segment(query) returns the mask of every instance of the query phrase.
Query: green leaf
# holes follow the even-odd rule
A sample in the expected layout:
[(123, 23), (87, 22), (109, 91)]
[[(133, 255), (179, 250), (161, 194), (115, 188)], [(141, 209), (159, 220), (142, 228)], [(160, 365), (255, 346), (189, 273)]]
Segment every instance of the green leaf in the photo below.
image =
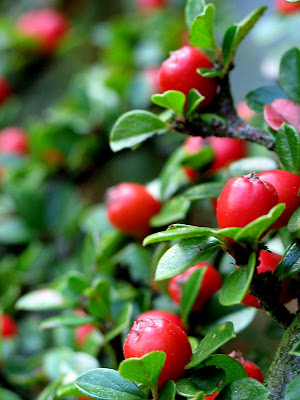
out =
[(179, 91), (174, 90), (170, 90), (168, 91), (167, 91), (162, 94), (154, 94), (152, 97), (152, 102), (164, 108), (170, 109), (174, 111), (178, 115), (182, 114), (186, 98), (185, 94)]
[(147, 111), (136, 110), (128, 112), (121, 116), (116, 122), (112, 129), (110, 136), (110, 145), (112, 150), (116, 152), (125, 148), (131, 148), (141, 143), (156, 134), (161, 134), (166, 132), (168, 125), (160, 119), (154, 114)]
[(300, 342), (298, 342), (290, 352), (289, 354), (296, 355), (296, 356), (300, 356)]
[(287, 51), (283, 56), (281, 60), (280, 69), (280, 82), (281, 86), (290, 99), (300, 104), (300, 50), (296, 47)]
[(74, 383), (72, 382), (73, 383), (64, 384), (59, 387), (56, 394), (58, 398), (63, 398), (67, 396), (76, 396), (77, 398), (81, 396), (82, 393), (76, 388)]
[(176, 244), (164, 253), (159, 262), (156, 271), (155, 280), (161, 280), (168, 279), (185, 271), (196, 264), (205, 259), (219, 248), (219, 243), (217, 239), (211, 238), (200, 239), (195, 238), (191, 239), (183, 240), (180, 244)]
[(135, 400), (144, 399), (143, 394), (139, 390), (134, 383), (127, 380), (120, 376), (118, 372), (111, 369), (102, 368), (89, 371), (80, 376), (75, 382), (76, 386), (86, 395), (90, 396), (96, 399), (105, 400), (110, 400), (114, 399), (123, 400)]
[(194, 186), (183, 193), (183, 196), (190, 200), (199, 200), (211, 198), (215, 198), (219, 196), (225, 184), (224, 182), (210, 182), (206, 183), (202, 183)]
[(197, 366), (200, 364), (216, 351), (217, 349), (235, 337), (232, 323), (228, 322), (218, 326), (206, 335), (200, 342), (196, 350), (193, 354), (190, 363), (184, 368), (189, 369)]
[(10, 391), (2, 388), (0, 388), (0, 399), (7, 400), (21, 400), (21, 398), (13, 392)]
[(222, 305), (229, 306), (235, 304), (239, 304), (245, 297), (249, 290), (251, 283), (256, 264), (256, 257), (255, 253), (252, 253), (249, 258), (248, 265), (246, 266), (242, 266), (229, 275), (224, 282), (220, 291), (220, 295), (219, 300)]
[(198, 68), (197, 71), (198, 74), (204, 77), (209, 78), (213, 78), (217, 77), (222, 78), (226, 73), (225, 71), (221, 70), (214, 70), (207, 68)]
[(89, 282), (85, 276), (83, 274), (76, 271), (71, 271), (66, 274), (66, 275), (61, 288), (61, 293), (66, 297), (68, 297), (76, 299), (83, 294), (83, 293), (89, 286)]
[(291, 244), (285, 253), (282, 260), (281, 261), (276, 268), (274, 272), (275, 275), (281, 280), (283, 280), (291, 277), (295, 274), (298, 274), (300, 271), (300, 241), (296, 240), (295, 242)]
[(187, 117), (191, 116), (192, 113), (197, 109), (199, 105), (205, 98), (205, 97), (200, 94), (198, 90), (193, 88), (189, 91), (187, 99), (187, 106), (188, 108)]
[(121, 334), (123, 330), (127, 328), (130, 324), (133, 307), (131, 303), (126, 303), (123, 307), (117, 319), (115, 327), (107, 333), (106, 332), (105, 338), (106, 342), (109, 342), (120, 334)]
[(300, 376), (296, 376), (288, 385), (286, 389), (284, 400), (297, 400), (299, 399), (300, 387)]
[(249, 378), (238, 380), (233, 382), (229, 385), (224, 388), (218, 396), (220, 398), (217, 400), (239, 400), (244, 399), (267, 400), (269, 395), (268, 389), (255, 379)]
[[(297, 175), (298, 175), (300, 167), (300, 140), (299, 133), (293, 126), (283, 123), (279, 129), (276, 135), (276, 150), (284, 169)], [(300, 63), (299, 66), (300, 69)]]
[(188, 317), (197, 298), (199, 294), (201, 287), (204, 275), (207, 269), (206, 267), (195, 270), (185, 283), (183, 287), (181, 300), (180, 305), (181, 312), (183, 324), (187, 325)]
[(234, 41), (237, 34), (238, 27), (239, 26), (235, 24), (228, 27), (226, 31), (223, 39), (222, 48), (223, 63), (225, 68), (227, 68), (230, 64), (232, 60), (233, 54), (234, 56), (233, 49)]
[(186, 155), (182, 162), (184, 164), (183, 165), (196, 169), (202, 169), (212, 163), (215, 154), (213, 148), (209, 146), (205, 146), (201, 148), (200, 148), (198, 152), (188, 155)]
[(35, 311), (53, 310), (57, 310), (69, 307), (70, 303), (66, 301), (66, 299), (62, 297), (60, 293), (54, 290), (50, 289), (41, 289), (39, 290), (33, 291), (23, 296), (17, 301), (16, 306), (17, 309)]
[(73, 328), (87, 324), (91, 324), (97, 322), (95, 318), (87, 315), (86, 316), (82, 316), (76, 315), (72, 314), (74, 315), (64, 315), (52, 317), (48, 318), (41, 323), (40, 325), (40, 329), (48, 329), (55, 328), (61, 326)]
[(235, 176), (239, 176), (246, 175), (252, 172), (256, 172), (257, 173), (268, 170), (277, 169), (279, 168), (278, 163), (273, 159), (266, 157), (247, 157), (242, 159), (241, 159), (231, 163), (228, 168), (230, 175)]
[(192, 398), (201, 394), (208, 395), (216, 391), (225, 379), (225, 374), (223, 370), (214, 366), (204, 367), (201, 365), (199, 369), (192, 375), (187, 378), (182, 379), (176, 383), (177, 390), (180, 395), (188, 398)]
[(61, 384), (64, 377), (64, 375), (62, 375), (53, 382), (48, 385), (37, 398), (37, 400), (54, 400), (56, 397), (56, 392), (59, 387)]
[(87, 289), (86, 294), (88, 298), (88, 309), (90, 313), (96, 317), (104, 320), (110, 318), (110, 285), (108, 281), (104, 279), (99, 279), (93, 287)]
[(287, 228), (288, 228), (288, 232), (298, 238), (300, 238), (300, 207), (298, 207), (290, 219)]
[(204, 9), (202, 14), (197, 17), (193, 22), (190, 29), (189, 34), (189, 43), (193, 46), (203, 48), (212, 49), (216, 49), (216, 44), (214, 38), (214, 33), (213, 31), (214, 27), (215, 5), (211, 4), (206, 5)]
[(288, 98), (284, 92), (281, 88), (277, 87), (269, 86), (265, 86), (256, 89), (252, 91), (247, 94), (245, 99), (247, 104), (252, 110), (261, 115), (265, 114), (263, 110), (266, 104), (271, 104), (275, 100), (279, 98)]
[(170, 200), (164, 204), (160, 212), (153, 217), (150, 222), (151, 226), (156, 227), (167, 225), (171, 223), (177, 222), (185, 218), (189, 210), (190, 206), (190, 201), (180, 196), (174, 197)]
[(7, 245), (19, 245), (24, 244), (28, 242), (32, 239), (34, 235), (32, 230), (19, 218), (14, 216), (5, 216), (0, 219), (0, 243)]
[(235, 237), (235, 242), (243, 242), (252, 243), (259, 239), (264, 232), (271, 227), (273, 223), (277, 220), (287, 206), (283, 202), (273, 207), (268, 214), (260, 217), (250, 223), (240, 230)]
[(225, 237), (229, 237), (234, 238), (241, 229), (242, 228), (235, 228), (237, 227), (220, 229), (215, 229), (203, 227), (198, 227), (190, 225), (178, 224), (172, 224), (166, 231), (160, 232), (150, 235), (144, 239), (143, 245), (147, 245), (153, 243), (178, 239), (184, 239), (200, 237), (215, 237), (221, 239)]
[(220, 354), (216, 354), (208, 358), (202, 365), (209, 366), (215, 366), (223, 369), (226, 377), (222, 385), (218, 390), (219, 391), (228, 384), (235, 381), (240, 379), (247, 378), (247, 374), (244, 367), (238, 361), (231, 357), (226, 355)]
[(176, 394), (176, 386), (174, 382), (172, 381), (167, 381), (163, 386), (160, 392), (160, 400), (175, 400)]
[(196, 17), (203, 13), (205, 6), (205, 0), (188, 0), (185, 9), (185, 19), (187, 27), (188, 27), (189, 29)]
[(119, 372), (122, 377), (130, 381), (132, 381), (146, 385), (149, 388), (157, 388), (158, 380), (166, 359), (166, 354), (162, 351), (153, 351), (140, 358), (132, 358), (122, 361), (119, 367)]

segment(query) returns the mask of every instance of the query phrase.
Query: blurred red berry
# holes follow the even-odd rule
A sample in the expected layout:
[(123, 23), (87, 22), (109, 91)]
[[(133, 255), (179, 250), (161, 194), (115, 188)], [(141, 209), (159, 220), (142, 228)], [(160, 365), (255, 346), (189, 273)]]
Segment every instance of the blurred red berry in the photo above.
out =
[(215, 393), (211, 394), (213, 395), (205, 396), (205, 400), (213, 400), (217, 397), (218, 393), (216, 391)]
[(12, 126), (13, 127), (8, 127), (0, 131), (0, 153), (5, 154), (26, 155), (29, 151), (29, 147), (28, 138), (26, 134), (22, 129), (18, 127)]
[(15, 337), (17, 333), (17, 325), (13, 318), (7, 314), (6, 313), (2, 313), (0, 316), (0, 335), (3, 339), (7, 339)]
[(136, 0), (137, 7), (139, 12), (143, 13), (146, 12), (146, 13), (159, 10), (165, 8), (167, 5), (167, 0)]
[[(86, 324), (81, 326), (80, 326), (75, 329), (75, 342), (77, 346), (81, 347), (90, 335), (91, 333), (97, 329), (95, 325), (91, 324)], [(77, 310), (76, 309), (75, 314), (80, 316), (84, 316), (87, 314), (82, 310)]]
[(145, 69), (143, 73), (144, 73), (145, 79), (150, 89), (151, 93), (158, 93), (160, 90), (159, 79), (159, 75), (160, 67), (156, 66), (152, 66)]
[(11, 88), (9, 82), (2, 76), (0, 76), (0, 105), (2, 104), (10, 97), (11, 93)]
[(278, 13), (285, 14), (292, 14), (300, 11), (300, 3), (298, 2), (294, 3), (290, 3), (285, 0), (275, 0), (275, 8)]
[(234, 351), (228, 355), (240, 362), (240, 364), (244, 367), (248, 377), (251, 378), (255, 379), (262, 383), (264, 382), (264, 378), (262, 373), (259, 367), (254, 363), (250, 361), (249, 361), (240, 353)]
[(252, 117), (256, 115), (256, 113), (247, 105), (245, 101), (241, 101), (243, 102), (238, 103), (236, 107), (237, 112), (238, 116), (246, 122), (248, 123), (251, 121)]

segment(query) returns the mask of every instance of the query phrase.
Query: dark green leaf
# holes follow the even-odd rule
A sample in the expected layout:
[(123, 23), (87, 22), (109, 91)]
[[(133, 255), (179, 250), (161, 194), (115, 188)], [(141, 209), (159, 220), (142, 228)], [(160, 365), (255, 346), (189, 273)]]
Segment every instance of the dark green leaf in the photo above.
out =
[(207, 268), (203, 267), (195, 270), (185, 283), (182, 290), (182, 296), (180, 304), (181, 313), (182, 317), (183, 324), (187, 324), (188, 317), (197, 298), (199, 294), (201, 287), (203, 279), (205, 273)]
[[(299, 133), (293, 126), (283, 123), (279, 129), (276, 135), (276, 150), (284, 169), (297, 175), (299, 171), (300, 167), (300, 140)], [(300, 63), (299, 66), (300, 69)]]
[(151, 137), (156, 134), (160, 134), (164, 133), (168, 127), (166, 123), (159, 119), (155, 114), (145, 111), (136, 110), (128, 112), (121, 116), (116, 122), (111, 132), (110, 139), (110, 145), (112, 150), (116, 152), (125, 148), (131, 148)]
[(123, 400), (135, 400), (144, 399), (143, 394), (139, 390), (134, 383), (127, 380), (120, 376), (120, 375), (116, 370), (102, 368), (100, 369), (95, 369), (87, 372), (80, 376), (75, 382), (76, 386), (86, 395), (90, 396), (96, 399), (105, 400), (110, 400), (114, 399)]
[(181, 195), (177, 197), (174, 197), (163, 205), (163, 206), (159, 213), (152, 217), (151, 222), (151, 226), (156, 227), (167, 225), (172, 223), (177, 222), (185, 218), (190, 207), (190, 202), (188, 199), (184, 199)]
[(122, 361), (119, 367), (119, 372), (122, 377), (130, 381), (132, 381), (146, 385), (149, 388), (156, 388), (159, 376), (164, 365), (166, 358), (166, 354), (162, 351), (153, 351), (140, 358), (132, 358)]
[(229, 275), (224, 282), (220, 291), (220, 295), (219, 299), (221, 304), (228, 306), (240, 303), (244, 298), (248, 292), (251, 284), (252, 279), (256, 264), (256, 256), (253, 252), (249, 258), (248, 266), (242, 266)]
[(292, 243), (285, 253), (283, 258), (276, 268), (274, 272), (277, 277), (282, 280), (286, 279), (300, 272), (300, 244), (299, 240), (297, 240), (293, 243)]
[(208, 166), (210, 164), (211, 164), (214, 159), (214, 154), (215, 156), (214, 150), (209, 146), (204, 146), (197, 152), (186, 156), (183, 160), (183, 165), (196, 169), (201, 169)]
[(292, 48), (286, 52), (283, 56), (281, 60), (280, 69), (280, 83), (285, 92), (289, 98), (298, 103), (300, 103), (300, 50), (297, 48)]
[(176, 386), (174, 382), (172, 381), (167, 381), (162, 388), (160, 394), (160, 400), (175, 400), (176, 394)]
[(279, 98), (287, 98), (286, 94), (285, 94), (281, 88), (277, 87), (270, 86), (261, 87), (256, 89), (252, 91), (247, 94), (245, 99), (247, 104), (252, 110), (261, 115), (263, 115), (264, 104), (271, 104), (275, 100)]
[(46, 329), (55, 328), (61, 326), (75, 328), (86, 324), (95, 323), (96, 319), (93, 317), (86, 315), (87, 316), (71, 315), (62, 315), (60, 316), (52, 317), (48, 318), (41, 323), (40, 325), (40, 329)]
[(291, 351), (290, 354), (298, 356), (300, 356), (300, 342), (298, 343), (297, 343)]
[(205, 0), (188, 0), (185, 9), (185, 17), (186, 25), (187, 25), (189, 29), (193, 22), (196, 17), (203, 13), (205, 6)]
[(85, 276), (81, 273), (73, 271), (69, 271), (66, 275), (61, 288), (60, 290), (62, 294), (66, 297), (75, 298), (75, 299), (82, 295), (84, 291), (85, 290), (89, 287), (89, 283)]
[(180, 243), (172, 247), (164, 253), (157, 266), (155, 280), (161, 280), (168, 279), (185, 271), (196, 264), (205, 259), (219, 248), (219, 244), (218, 240), (213, 238), (192, 239), (184, 240)]
[(110, 318), (110, 285), (108, 281), (104, 279), (99, 279), (93, 287), (89, 288), (86, 292), (88, 299), (88, 309), (91, 314), (98, 318), (106, 320)]
[(206, 5), (204, 9), (202, 14), (197, 17), (193, 22), (190, 29), (189, 34), (189, 40), (190, 44), (196, 47), (212, 49), (216, 49), (216, 44), (214, 38), (214, 27), (215, 5), (211, 4)]
[(229, 66), (232, 60), (233, 54), (234, 56), (234, 51), (233, 47), (235, 38), (237, 34), (238, 27), (239, 26), (235, 24), (228, 27), (225, 33), (223, 40), (222, 46), (222, 50), (223, 62), (225, 69)]
[(252, 243), (258, 240), (265, 231), (277, 220), (284, 210), (286, 206), (283, 202), (273, 207), (268, 214), (260, 217), (250, 223), (240, 230), (235, 237), (235, 241), (239, 242), (243, 242)]
[(225, 379), (225, 374), (223, 370), (219, 368), (213, 366), (203, 367), (202, 364), (198, 370), (192, 375), (187, 378), (182, 379), (176, 383), (178, 394), (185, 397), (190, 398), (197, 395), (202, 394), (207, 395), (213, 392), (215, 392)]
[(105, 340), (108, 342), (115, 338), (116, 337), (125, 329), (130, 325), (130, 322), (133, 308), (131, 303), (126, 303), (123, 307), (117, 319), (115, 327), (111, 330), (105, 335)]
[(167, 91), (162, 94), (156, 94), (152, 96), (152, 102), (164, 108), (167, 108), (172, 110), (178, 115), (182, 114), (186, 98), (185, 94), (179, 91), (174, 90), (170, 90), (168, 91)]
[(188, 111), (187, 115), (188, 117), (196, 110), (199, 105), (205, 98), (205, 97), (200, 94), (198, 90), (193, 88), (189, 91), (187, 99), (187, 103)]
[(300, 376), (296, 376), (288, 385), (286, 389), (284, 400), (297, 400), (299, 399), (300, 387)]
[(193, 354), (190, 363), (186, 367), (187, 369), (195, 367), (199, 365), (211, 355), (220, 347), (227, 342), (235, 337), (232, 323), (228, 322), (218, 326), (206, 335), (201, 341), (198, 346), (196, 350)]
[(232, 382), (232, 383), (224, 388), (218, 396), (220, 398), (217, 400), (240, 400), (244, 399), (267, 400), (269, 395), (269, 392), (266, 387), (256, 380), (251, 378), (246, 378), (236, 381)]
[(54, 290), (50, 289), (41, 289), (29, 293), (23, 296), (17, 301), (16, 306), (18, 309), (35, 311), (52, 310), (56, 310), (69, 307), (71, 305), (61, 295), (60, 293)]
[(206, 183), (202, 183), (194, 186), (183, 193), (183, 196), (189, 199), (190, 200), (200, 200), (210, 198), (215, 198), (219, 196), (225, 184), (226, 183), (220, 182), (210, 182)]
[(289, 221), (288, 226), (288, 232), (298, 238), (300, 238), (300, 207), (298, 207), (296, 211), (293, 214)]

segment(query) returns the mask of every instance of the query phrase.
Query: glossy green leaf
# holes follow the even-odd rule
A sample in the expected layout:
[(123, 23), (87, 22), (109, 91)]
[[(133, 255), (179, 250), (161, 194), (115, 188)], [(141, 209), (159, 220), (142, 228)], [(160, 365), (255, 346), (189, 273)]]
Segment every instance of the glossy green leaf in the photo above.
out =
[(189, 91), (187, 99), (187, 104), (188, 110), (187, 115), (188, 117), (197, 109), (199, 105), (205, 98), (205, 97), (200, 94), (198, 90), (193, 88)]
[(294, 274), (298, 274), (300, 271), (300, 241), (298, 240), (297, 240), (291, 244), (285, 253), (282, 260), (281, 261), (276, 268), (274, 272), (275, 275), (281, 280), (283, 280), (292, 277)]
[(244, 399), (267, 400), (269, 395), (268, 389), (255, 379), (251, 378), (247, 378), (239, 380), (233, 382), (224, 388), (218, 396), (220, 398), (217, 400), (239, 400)]
[(232, 60), (232, 58), (234, 54), (234, 50), (233, 48), (236, 35), (237, 35), (238, 25), (234, 24), (234, 25), (229, 26), (226, 31), (224, 36), (222, 46), (222, 50), (223, 62), (225, 69), (229, 66)]
[(192, 46), (203, 48), (212, 49), (216, 49), (216, 44), (214, 38), (214, 27), (215, 5), (211, 4), (206, 5), (204, 9), (202, 14), (197, 17), (193, 22), (190, 29), (189, 34), (189, 41)]
[(215, 155), (213, 148), (209, 146), (202, 146), (204, 147), (200, 148), (198, 152), (188, 155), (183, 159), (183, 165), (196, 169), (201, 169), (205, 167), (206, 167), (213, 162), (214, 158), (214, 153)]
[(250, 223), (240, 230), (235, 237), (236, 242), (243, 242), (252, 243), (258, 240), (265, 231), (271, 227), (273, 223), (277, 220), (284, 210), (286, 206), (283, 202), (273, 207), (268, 214), (260, 217)]
[(286, 389), (284, 400), (297, 400), (299, 399), (300, 387), (300, 376), (296, 376), (288, 385)]
[(189, 210), (190, 206), (190, 201), (180, 196), (177, 197), (174, 197), (170, 200), (164, 204), (160, 212), (153, 217), (150, 222), (151, 226), (158, 227), (166, 225), (183, 220), (186, 216)]
[(69, 307), (70, 303), (66, 299), (62, 297), (60, 293), (54, 290), (50, 289), (41, 289), (39, 290), (33, 291), (26, 294), (19, 299), (16, 304), (16, 308), (23, 310), (39, 311), (48, 310), (57, 310)]
[(146, 385), (149, 388), (156, 388), (158, 380), (166, 359), (166, 354), (162, 351), (153, 351), (140, 358), (132, 358), (122, 361), (119, 367), (119, 372), (122, 377), (130, 381), (132, 381)]
[(215, 198), (219, 196), (225, 184), (226, 183), (220, 182), (210, 182), (206, 183), (202, 183), (194, 186), (183, 193), (183, 196), (190, 200), (198, 200)]
[(123, 400), (135, 400), (144, 399), (144, 397), (135, 384), (125, 379), (116, 371), (111, 369), (102, 368), (100, 369), (95, 369), (87, 372), (82, 375), (75, 381), (75, 385), (86, 395), (90, 396), (96, 399), (105, 400), (110, 400), (114, 399)]
[(128, 328), (130, 324), (133, 307), (131, 303), (126, 303), (121, 310), (117, 319), (115, 327), (107, 333), (105, 335), (105, 339), (108, 343), (110, 341), (119, 335), (124, 329)]
[(209, 394), (216, 391), (219, 386), (221, 385), (225, 378), (225, 374), (223, 370), (219, 368), (212, 366), (204, 367), (202, 366), (193, 374), (187, 378), (182, 379), (176, 383), (177, 389), (178, 394), (187, 398), (191, 398), (200, 394), (208, 395)]
[(160, 400), (175, 400), (176, 394), (176, 386), (174, 382), (172, 381), (167, 381), (163, 386), (160, 392)]
[(111, 149), (115, 152), (119, 151), (125, 148), (131, 148), (141, 143), (147, 139), (157, 134), (165, 133), (168, 125), (157, 117), (155, 114), (145, 111), (136, 110), (128, 112), (121, 116), (116, 122), (112, 129), (110, 136), (110, 143)]
[[(298, 175), (300, 168), (300, 140), (299, 133), (293, 126), (283, 123), (279, 129), (276, 135), (276, 150), (284, 169), (297, 175)], [(300, 59), (299, 61), (299, 69), (300, 67)]]
[(251, 284), (252, 279), (256, 264), (256, 256), (253, 252), (249, 258), (248, 266), (242, 266), (230, 274), (226, 279), (221, 288), (220, 293), (219, 300), (222, 305), (229, 306), (235, 304), (239, 304), (244, 298), (248, 292)]
[(205, 273), (207, 268), (203, 267), (195, 270), (185, 283), (182, 290), (182, 296), (180, 304), (181, 313), (182, 317), (183, 324), (187, 324), (188, 317), (197, 298), (199, 294), (201, 287), (203, 279)]
[(222, 324), (215, 328), (204, 337), (200, 342), (198, 346), (192, 356), (190, 362), (186, 367), (186, 370), (197, 366), (200, 364), (216, 351), (217, 349), (235, 337), (232, 323), (229, 322)]
[(185, 9), (185, 18), (186, 24), (189, 28), (192, 24), (195, 18), (199, 16), (199, 15), (203, 13), (205, 6), (205, 0), (188, 0)]
[(245, 99), (247, 104), (252, 110), (261, 115), (263, 115), (264, 104), (271, 104), (275, 100), (279, 98), (288, 98), (284, 92), (281, 88), (273, 86), (265, 86), (256, 89), (252, 91), (247, 94)]
[(96, 319), (93, 317), (86, 315), (87, 316), (71, 315), (62, 315), (60, 316), (50, 317), (43, 321), (40, 325), (40, 329), (48, 329), (55, 328), (61, 326), (73, 328), (87, 324), (95, 323)]
[(300, 103), (300, 50), (296, 47), (287, 51), (283, 56), (281, 60), (280, 69), (280, 82), (281, 86), (290, 99), (296, 102)]
[(298, 342), (290, 352), (290, 354), (298, 356), (300, 356), (300, 341), (299, 344)]
[(159, 262), (156, 271), (155, 280), (161, 280), (168, 279), (185, 271), (199, 262), (202, 261), (215, 252), (219, 247), (219, 243), (217, 239), (211, 238), (190, 239), (184, 240), (180, 243), (175, 245), (165, 252)]
[(110, 285), (108, 281), (104, 279), (99, 279), (92, 288), (87, 289), (86, 294), (88, 298), (88, 309), (91, 314), (98, 318), (103, 319), (110, 319)]
[(294, 212), (289, 221), (287, 228), (288, 228), (288, 232), (298, 238), (300, 238), (300, 208), (299, 206), (295, 212)]
[(170, 90), (168, 91), (167, 91), (162, 94), (154, 94), (152, 97), (152, 102), (164, 108), (170, 109), (172, 110), (178, 115), (182, 114), (186, 98), (185, 94), (179, 91), (174, 90)]

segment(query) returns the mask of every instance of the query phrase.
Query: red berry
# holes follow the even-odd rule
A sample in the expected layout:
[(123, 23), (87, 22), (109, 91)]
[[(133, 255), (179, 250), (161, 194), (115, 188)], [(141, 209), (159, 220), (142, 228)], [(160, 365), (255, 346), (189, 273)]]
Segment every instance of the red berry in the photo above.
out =
[(213, 400), (217, 397), (218, 393), (219, 392), (214, 392), (216, 393), (211, 394), (213, 395), (205, 396), (205, 400)]
[(112, 225), (113, 225), (124, 233), (140, 236), (144, 236), (148, 234), (151, 226), (149, 225), (151, 217), (158, 213), (161, 207), (161, 203), (151, 195), (143, 185), (132, 183), (123, 183), (108, 190), (106, 198), (108, 218)]
[(187, 329), (182, 322), (181, 318), (175, 314), (167, 311), (161, 310), (150, 310), (140, 314), (136, 317), (135, 321), (138, 322), (139, 319), (144, 319), (149, 318), (157, 320), (158, 319), (165, 319), (170, 321), (174, 323), (178, 326), (186, 333), (187, 333)]
[(57, 47), (69, 28), (69, 22), (64, 15), (53, 9), (36, 9), (28, 12), (20, 16), (16, 23), (17, 30), (21, 37), (34, 39), (38, 43), (40, 52), (46, 54), (52, 53)]
[(151, 92), (154, 93), (156, 93), (160, 91), (159, 79), (159, 75), (160, 67), (156, 66), (151, 66), (153, 67), (149, 67), (144, 70), (144, 76), (147, 83)]
[(6, 79), (4, 77), (0, 76), (0, 105), (4, 103), (11, 94), (11, 89), (10, 85)]
[(240, 362), (240, 364), (244, 367), (248, 377), (251, 378), (255, 379), (262, 383), (264, 382), (264, 378), (262, 373), (260, 369), (256, 364), (252, 362), (247, 360), (241, 353), (237, 353), (234, 351), (228, 355)]
[(217, 218), (220, 228), (233, 227), (243, 227), (259, 217), (268, 213), (278, 202), (278, 196), (276, 191), (270, 183), (260, 180), (254, 172), (245, 176), (232, 178), (227, 183), (223, 189), (219, 198), (217, 206)]
[(236, 107), (237, 115), (247, 123), (251, 121), (252, 117), (256, 115), (256, 114), (253, 110), (249, 108), (245, 101), (243, 101), (236, 105)]
[[(92, 332), (96, 330), (96, 326), (92, 324), (86, 324), (76, 328), (75, 333), (75, 342), (78, 347), (82, 346)], [(79, 309), (75, 311), (75, 314), (81, 316), (85, 316), (86, 314), (84, 311)]]
[(190, 89), (195, 88), (205, 97), (205, 100), (201, 103), (199, 107), (203, 107), (209, 104), (214, 98), (217, 92), (217, 81), (213, 78), (207, 78), (203, 77), (197, 73), (197, 68), (214, 68), (208, 57), (202, 52), (194, 47), (190, 46), (185, 46), (174, 52), (172, 52), (170, 57), (166, 60), (163, 63), (160, 70), (160, 84), (162, 91), (175, 90), (180, 91), (187, 95)]
[(13, 319), (12, 317), (5, 313), (2, 313), (2, 315), (0, 315), (0, 336), (4, 339), (13, 338), (17, 333), (17, 327), (16, 323)]
[(157, 320), (148, 318), (146, 319), (141, 319), (137, 322), (134, 322), (133, 326), (126, 339), (124, 345), (124, 355), (126, 359), (134, 357), (141, 357), (148, 353), (156, 350), (165, 352), (166, 356), (166, 360), (160, 375), (158, 383), (159, 389), (168, 380), (172, 380), (176, 381), (184, 375), (185, 371), (184, 367), (190, 360), (192, 353), (191, 346), (185, 333), (175, 324), (169, 320), (159, 319)]
[(0, 131), (0, 153), (6, 154), (10, 154), (23, 155), (27, 154), (29, 150), (28, 138), (26, 134), (23, 130), (18, 127), (11, 126)]
[(166, 7), (167, 5), (167, 0), (137, 0), (137, 7), (140, 12), (150, 12), (158, 10)]
[(271, 228), (278, 229), (284, 226), (286, 226), (291, 216), (294, 212), (300, 205), (300, 197), (298, 194), (300, 187), (300, 177), (290, 172), (281, 170), (267, 170), (269, 171), (264, 171), (258, 174), (258, 177), (262, 180), (268, 182), (275, 188), (278, 195), (278, 203), (286, 203), (286, 208), (278, 219)]
[[(261, 250), (259, 254), (259, 258), (260, 263), (257, 268), (257, 273), (260, 274), (270, 271), (273, 273), (279, 262), (281, 261), (282, 257), (281, 255), (263, 250)], [(282, 282), (281, 294), (279, 298), (280, 302), (284, 304), (288, 302), (293, 298), (293, 294), (290, 292), (291, 282), (292, 280), (288, 279)], [(261, 308), (257, 298), (249, 293), (248, 293), (242, 302), (243, 304), (257, 308)]]
[(200, 310), (207, 301), (221, 288), (222, 284), (222, 280), (216, 268), (212, 265), (206, 262), (200, 262), (186, 271), (170, 279), (169, 284), (168, 290), (171, 297), (175, 302), (180, 303), (182, 295), (182, 289), (184, 284), (195, 270), (202, 268), (206, 268), (206, 272), (205, 272), (200, 290), (192, 309), (193, 310)]
[(285, 14), (291, 14), (300, 11), (300, 4), (299, 2), (295, 3), (290, 3), (285, 0), (275, 0), (275, 7), (278, 13)]

